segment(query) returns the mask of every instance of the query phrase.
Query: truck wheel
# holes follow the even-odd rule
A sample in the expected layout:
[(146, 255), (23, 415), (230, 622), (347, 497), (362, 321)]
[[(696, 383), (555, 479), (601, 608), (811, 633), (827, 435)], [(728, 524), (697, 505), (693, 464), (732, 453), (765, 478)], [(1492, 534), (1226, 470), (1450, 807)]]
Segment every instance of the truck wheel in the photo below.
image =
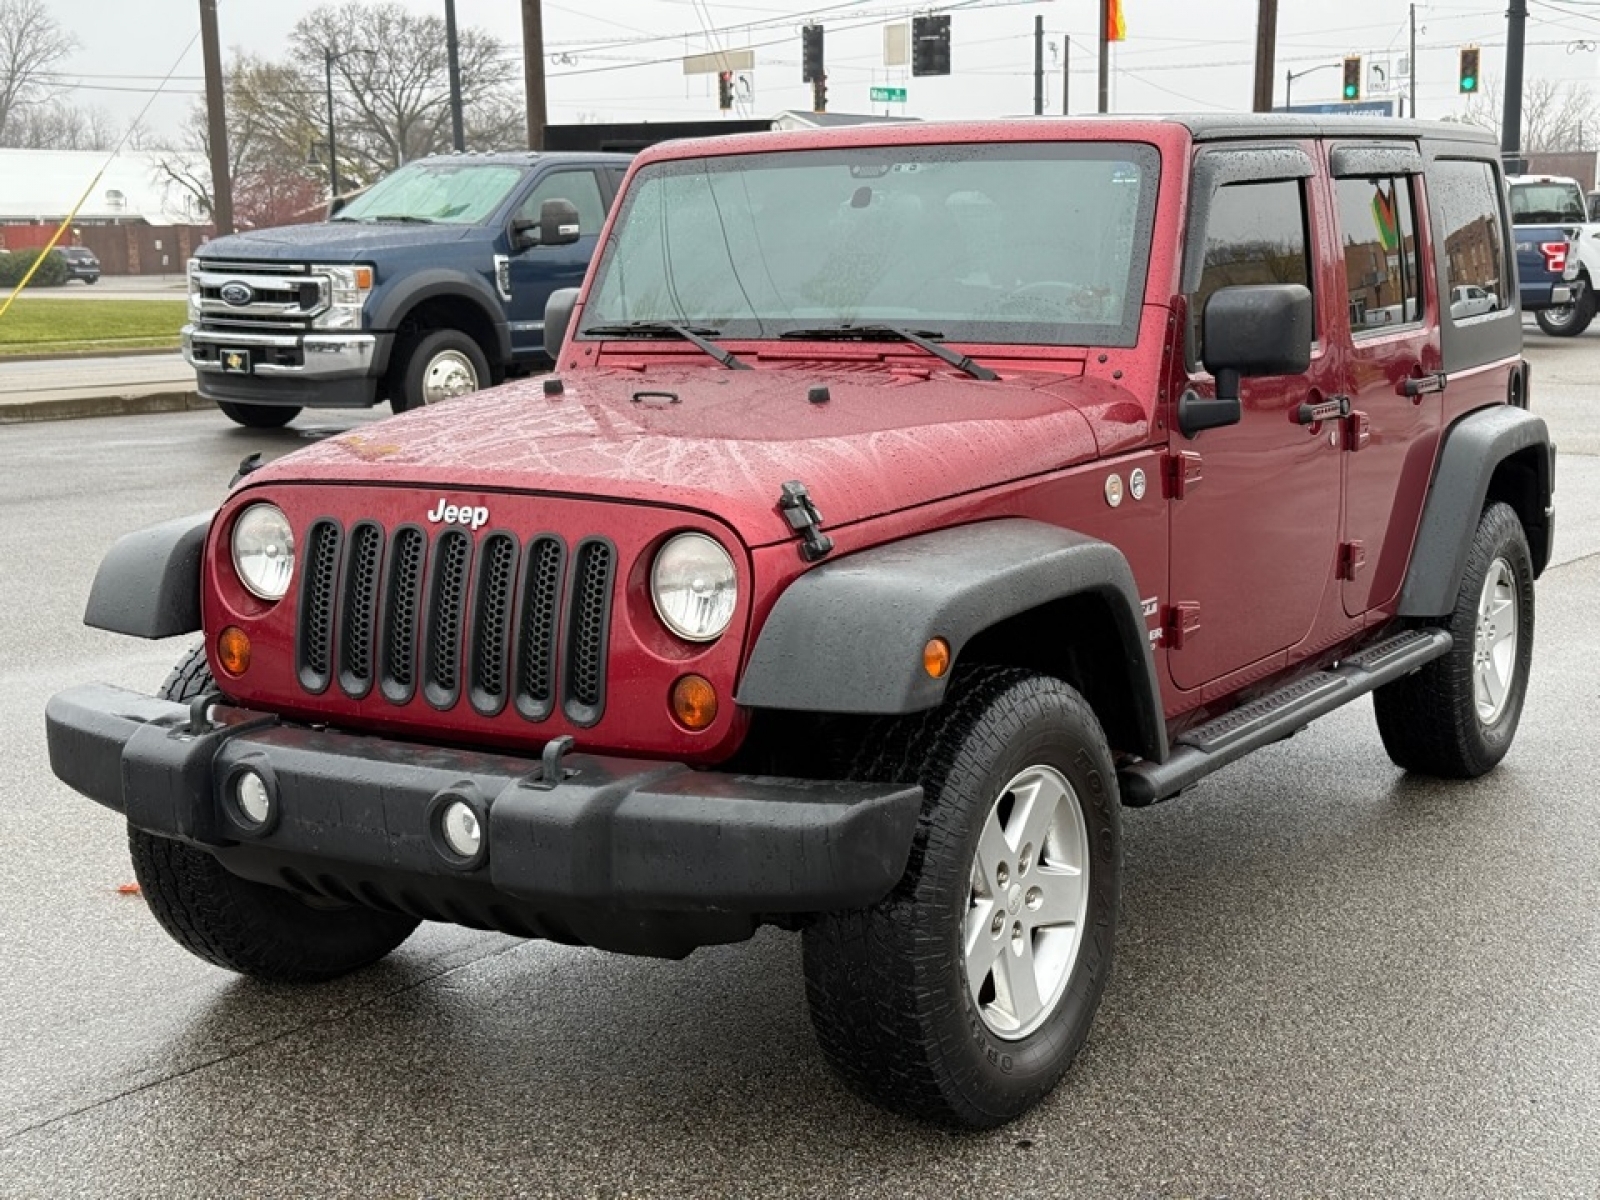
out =
[[(130, 827), (129, 842), (135, 874), (153, 915), (174, 940), (201, 959), (237, 972), (271, 982), (305, 982), (329, 979), (375, 962), (403, 942), (420, 922), (413, 918), (356, 907), (309, 905), (290, 892), (234, 876), (203, 850)], [(197, 647), (172, 671), (160, 692), (166, 699), (184, 702), (216, 689), (201, 647)]]
[(1494, 503), (1483, 512), (1475, 534), (1453, 613), (1446, 626), (1455, 638), (1451, 651), (1412, 674), (1374, 692), (1374, 708), (1385, 749), (1394, 763), (1406, 770), (1446, 778), (1473, 778), (1488, 772), (1505, 756), (1515, 735), (1524, 701), (1532, 655), (1534, 626), (1534, 594), (1531, 558), (1522, 524), (1508, 504)]
[(1571, 337), (1582, 333), (1589, 327), (1596, 313), (1597, 297), (1586, 276), (1579, 298), (1571, 303), (1538, 311), (1534, 314), (1537, 324), (1544, 333), (1554, 337)]
[(231, 420), (242, 426), (261, 429), (280, 428), (292, 421), (303, 409), (297, 406), (266, 405), (217, 401), (219, 410)]
[(461, 331), (445, 329), (429, 332), (415, 343), (405, 361), (399, 392), (391, 397), (391, 408), (398, 413), (455, 398), (487, 386), (491, 378), (489, 366), (481, 348), (474, 339)]
[(972, 1128), (995, 1127), (1024, 1113), (1056, 1085), (1085, 1039), (1109, 973), (1120, 898), (1122, 848), (1116, 779), (1111, 755), (1096, 716), (1078, 693), (1060, 681), (1013, 670), (988, 670), (970, 677), (928, 725), (909, 761), (919, 762), (925, 799), (906, 874), (891, 895), (870, 908), (824, 915), (803, 934), (804, 967), (811, 1018), (824, 1054), (848, 1084), (877, 1104), (916, 1117)]

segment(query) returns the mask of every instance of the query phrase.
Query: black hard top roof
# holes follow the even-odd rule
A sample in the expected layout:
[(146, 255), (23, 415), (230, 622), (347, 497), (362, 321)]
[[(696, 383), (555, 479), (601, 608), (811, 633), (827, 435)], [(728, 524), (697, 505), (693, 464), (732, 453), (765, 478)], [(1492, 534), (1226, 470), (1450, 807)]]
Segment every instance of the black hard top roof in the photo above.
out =
[[(1350, 137), (1382, 139), (1445, 140), (1498, 146), (1491, 131), (1463, 122), (1411, 120), (1368, 115), (1284, 113), (1158, 114), (1149, 118), (1183, 125), (1197, 141), (1231, 140), (1266, 137)], [(1095, 120), (1139, 120), (1138, 116), (1108, 114), (1102, 117), (1080, 118)]]

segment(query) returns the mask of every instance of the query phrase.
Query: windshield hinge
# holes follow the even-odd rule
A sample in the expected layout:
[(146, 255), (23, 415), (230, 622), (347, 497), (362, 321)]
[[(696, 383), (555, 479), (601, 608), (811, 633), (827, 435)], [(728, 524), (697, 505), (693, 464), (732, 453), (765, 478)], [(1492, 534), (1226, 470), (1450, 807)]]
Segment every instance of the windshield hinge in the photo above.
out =
[(820, 531), (822, 516), (810, 497), (804, 484), (799, 481), (790, 481), (783, 484), (779, 507), (791, 527), (801, 538), (800, 556), (807, 562), (819, 561), (833, 550), (833, 540)]

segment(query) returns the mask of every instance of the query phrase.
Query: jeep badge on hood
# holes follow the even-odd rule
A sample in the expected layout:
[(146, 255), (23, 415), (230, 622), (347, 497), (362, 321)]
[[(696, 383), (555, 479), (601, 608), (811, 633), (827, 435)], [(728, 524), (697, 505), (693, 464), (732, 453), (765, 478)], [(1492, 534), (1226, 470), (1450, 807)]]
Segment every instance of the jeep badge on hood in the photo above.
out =
[(431, 523), (455, 524), (466, 525), (475, 532), (486, 524), (489, 518), (489, 510), (484, 506), (451, 505), (441, 496), (434, 508), (426, 514), (426, 519)]

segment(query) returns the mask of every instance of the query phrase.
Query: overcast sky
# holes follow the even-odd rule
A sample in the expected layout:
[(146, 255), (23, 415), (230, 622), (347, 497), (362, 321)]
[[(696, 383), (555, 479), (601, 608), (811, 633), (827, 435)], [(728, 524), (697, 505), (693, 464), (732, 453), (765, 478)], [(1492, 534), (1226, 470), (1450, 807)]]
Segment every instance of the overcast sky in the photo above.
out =
[[(1072, 110), (1094, 111), (1096, 13), (1095, 0), (951, 0), (953, 76), (907, 79), (905, 69), (882, 66), (883, 26), (913, 10), (884, 0), (821, 0), (809, 9), (781, 0), (544, 0), (550, 121), (556, 122), (717, 117), (714, 78), (683, 76), (679, 56), (715, 48), (754, 48), (752, 116), (810, 106), (810, 88), (800, 82), (800, 26), (811, 18), (825, 24), (830, 110), (871, 111), (867, 90), (875, 83), (907, 87), (909, 103), (886, 110), (926, 118), (1017, 114), (1032, 111), (1033, 18), (1046, 20), (1048, 112), (1060, 112), (1062, 35), (1070, 39)], [(1113, 50), (1113, 112), (1241, 110), (1250, 106), (1257, 0), (1124, 0), (1128, 38)], [(68, 64), (75, 102), (102, 106), (122, 121), (136, 114), (167, 70), (184, 55), (167, 94), (156, 100), (146, 123), (159, 135), (172, 133), (202, 88), (199, 44), (183, 53), (198, 27), (198, 0), (47, 0), (57, 17), (82, 43)], [(1279, 0), (1276, 100), (1283, 102), (1284, 71), (1337, 63), (1348, 52), (1388, 60), (1396, 72), (1409, 35), (1406, 0)], [(1425, 118), (1457, 113), (1456, 50), (1468, 42), (1483, 46), (1483, 73), (1491, 83), (1503, 74), (1506, 0), (1436, 0), (1418, 4), (1418, 108)], [(1582, 0), (1530, 0), (1528, 75), (1593, 83), (1600, 68), (1600, 5)], [(317, 0), (219, 0), (222, 46), (278, 56), (296, 19), (318, 6)], [(520, 0), (457, 0), (459, 22), (486, 29), (521, 54)], [(1295, 102), (1336, 100), (1341, 72), (1326, 68), (1294, 83)], [(443, 13), (443, 0), (399, 0), (414, 11)]]

